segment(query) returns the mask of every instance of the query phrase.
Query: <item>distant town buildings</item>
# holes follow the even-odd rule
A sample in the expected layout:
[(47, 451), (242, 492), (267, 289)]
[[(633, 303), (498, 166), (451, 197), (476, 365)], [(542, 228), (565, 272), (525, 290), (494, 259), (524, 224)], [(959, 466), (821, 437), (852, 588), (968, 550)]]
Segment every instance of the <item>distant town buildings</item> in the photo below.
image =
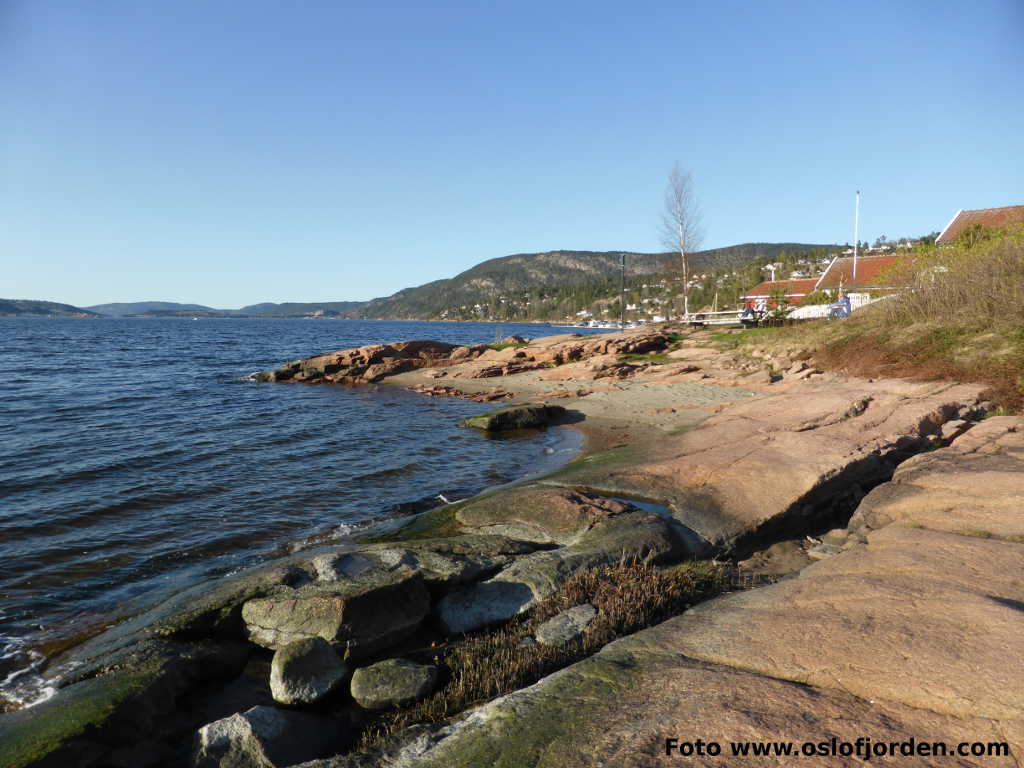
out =
[(783, 301), (789, 306), (798, 305), (814, 290), (817, 278), (808, 279), (770, 280), (756, 285), (741, 296), (741, 300), (745, 306), (774, 308), (779, 301)]

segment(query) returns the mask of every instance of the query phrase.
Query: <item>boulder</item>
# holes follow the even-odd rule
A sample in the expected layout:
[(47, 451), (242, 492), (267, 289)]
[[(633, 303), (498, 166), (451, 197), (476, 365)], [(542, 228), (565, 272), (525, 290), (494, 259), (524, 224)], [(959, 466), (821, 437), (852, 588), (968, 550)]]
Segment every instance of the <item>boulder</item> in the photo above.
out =
[(312, 637), (291, 643), (277, 650), (272, 661), (270, 679), (270, 688), (275, 701), (285, 705), (298, 705), (315, 703), (330, 694), (348, 675), (348, 668), (341, 660), (332, 646), (320, 637)]
[(807, 556), (813, 560), (821, 560), (839, 553), (840, 551), (840, 546), (822, 542), (812, 547), (807, 550)]
[(567, 545), (574, 542), (600, 520), (628, 512), (632, 507), (625, 503), (574, 490), (533, 486), (490, 495), (461, 506), (454, 515), (463, 528), (490, 534), (501, 534), (517, 539), (545, 544)]
[(321, 582), (334, 582), (376, 570), (383, 571), (411, 570), (421, 574), (428, 589), (433, 594), (440, 594), (463, 584), (489, 577), (511, 563), (514, 558), (534, 551), (535, 545), (498, 535), (465, 534), (444, 538), (366, 546), (354, 551), (322, 555), (314, 558), (313, 562)]
[(788, 376), (792, 380), (805, 380), (822, 373), (821, 371), (810, 367), (806, 367), (801, 370)]
[(297, 640), (320, 637), (344, 653), (345, 658), (359, 658), (388, 647), (410, 636), (430, 610), (430, 598), (421, 574), (404, 568), (396, 571), (371, 570), (336, 582), (281, 589), (270, 596), (246, 602), (241, 612), (251, 640), (259, 645), (276, 650)]
[(962, 419), (955, 419), (944, 423), (941, 427), (940, 434), (943, 440), (952, 441), (970, 427), (970, 423)]
[(351, 692), (353, 699), (362, 707), (366, 709), (377, 710), (406, 705), (426, 697), (433, 691), (437, 677), (437, 670), (435, 666), (418, 664), (409, 660), (396, 658), (382, 661), (356, 670), (352, 677)]
[(481, 429), (487, 431), (504, 431), (540, 427), (545, 426), (564, 415), (565, 409), (560, 406), (529, 405), (504, 408), (464, 419), (460, 422), (460, 426)]
[(450, 352), (449, 363), (458, 363), (467, 361), (480, 356), (489, 348), (485, 345), (460, 346)]
[(577, 638), (597, 615), (597, 609), (592, 605), (588, 603), (576, 606), (560, 613), (543, 623), (536, 629), (535, 636), (537, 642), (542, 645), (557, 646), (563, 645)]
[(344, 741), (344, 730), (340, 722), (303, 713), (289, 712), (266, 706), (258, 706), (203, 726), (196, 735), (192, 757), (192, 768), (282, 768), (329, 755), (339, 748)]
[(570, 545), (554, 550), (537, 552), (520, 558), (491, 579), (444, 596), (434, 605), (434, 617), (442, 631), (451, 634), (463, 633), (505, 621), (555, 592), (567, 579), (580, 570), (612, 564), (623, 558), (662, 562), (682, 556), (683, 547), (666, 521), (653, 513), (627, 508), (627, 511), (596, 521)]
[[(497, 579), (492, 579), (442, 597), (434, 606), (434, 615), (439, 628), (447, 634), (456, 634), (469, 632), (506, 621), (531, 606), (537, 598), (535, 593), (529, 584), (522, 581)], [(548, 553), (537, 553), (546, 558)]]
[(849, 531), (844, 528), (837, 528), (829, 531), (821, 536), (821, 542), (840, 547), (846, 543), (849, 537)]

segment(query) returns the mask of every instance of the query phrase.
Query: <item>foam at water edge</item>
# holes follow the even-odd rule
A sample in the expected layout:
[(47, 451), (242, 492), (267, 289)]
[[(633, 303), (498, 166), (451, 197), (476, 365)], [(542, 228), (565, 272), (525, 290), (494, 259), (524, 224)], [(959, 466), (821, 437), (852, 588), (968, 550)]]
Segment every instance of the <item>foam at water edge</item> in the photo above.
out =
[(6, 636), (2, 636), (0, 640), (3, 649), (0, 653), (0, 661), (16, 659), (23, 656), (25, 664), (13, 670), (0, 682), (0, 695), (22, 709), (33, 707), (53, 697), (58, 689), (59, 677), (44, 677), (40, 671), (47, 658), (39, 651), (25, 647), (25, 639)]

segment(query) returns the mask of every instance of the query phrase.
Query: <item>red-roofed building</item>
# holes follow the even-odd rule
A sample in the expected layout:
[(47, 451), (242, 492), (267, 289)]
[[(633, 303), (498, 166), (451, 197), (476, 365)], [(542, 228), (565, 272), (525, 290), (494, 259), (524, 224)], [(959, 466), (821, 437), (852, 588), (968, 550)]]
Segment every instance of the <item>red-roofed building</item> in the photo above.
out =
[(951, 243), (961, 234), (972, 226), (977, 225), (986, 228), (1000, 228), (1016, 223), (1024, 223), (1024, 205), (974, 210), (960, 210), (936, 239), (937, 244)]
[(772, 281), (765, 281), (748, 290), (741, 298), (745, 306), (755, 307), (759, 301), (763, 301), (765, 307), (772, 308), (775, 304), (775, 296), (784, 295), (787, 305), (792, 306), (800, 304), (806, 296), (813, 291), (817, 281), (816, 277), (807, 279), (799, 279)]
[(814, 290), (826, 290), (833, 291), (841, 287), (847, 292), (855, 290), (864, 291), (892, 289), (898, 286), (890, 284), (891, 279), (886, 272), (906, 256), (895, 254), (863, 256), (856, 258), (856, 275), (854, 275), (854, 258), (835, 258), (814, 285)]

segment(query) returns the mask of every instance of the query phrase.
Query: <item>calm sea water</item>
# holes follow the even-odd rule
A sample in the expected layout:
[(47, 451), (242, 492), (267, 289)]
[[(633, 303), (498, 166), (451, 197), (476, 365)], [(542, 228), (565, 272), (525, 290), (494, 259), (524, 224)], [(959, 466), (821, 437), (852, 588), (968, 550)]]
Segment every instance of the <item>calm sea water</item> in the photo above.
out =
[(259, 384), (245, 380), (248, 374), (296, 358), (369, 343), (428, 338), (461, 344), (493, 341), (496, 333), (535, 336), (564, 332), (540, 326), (479, 324), (277, 320), (82, 320), (0, 319), (0, 556), (0, 691), (11, 698), (31, 699), (41, 643), (76, 632), (211, 575), (229, 572), (312, 539), (341, 537), (363, 522), (412, 511), (441, 495), (456, 499), (568, 459), (575, 448), (560, 429), (513, 439), (494, 439), (455, 426), (458, 419), (494, 406), (447, 398), (432, 398), (395, 389)]

